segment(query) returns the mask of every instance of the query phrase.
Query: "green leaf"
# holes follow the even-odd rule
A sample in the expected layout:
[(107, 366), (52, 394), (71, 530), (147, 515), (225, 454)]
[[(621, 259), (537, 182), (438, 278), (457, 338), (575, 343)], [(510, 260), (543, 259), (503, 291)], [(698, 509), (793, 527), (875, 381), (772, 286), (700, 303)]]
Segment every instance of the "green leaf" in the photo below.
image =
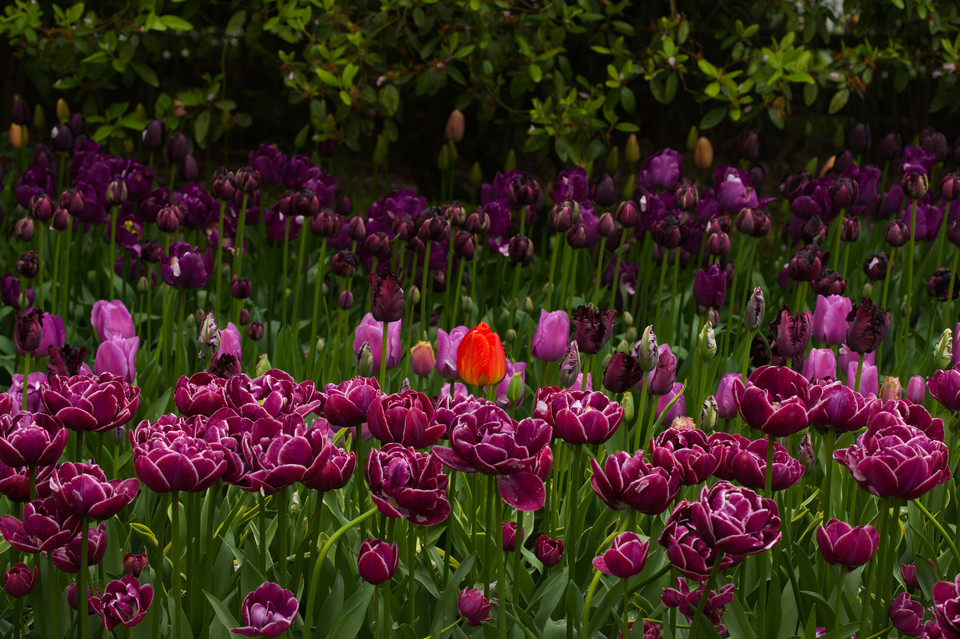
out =
[(352, 100), (348, 92), (344, 90), (340, 90), (339, 95), (340, 99), (348, 106), (352, 106)]
[(319, 67), (315, 67), (314, 71), (323, 83), (334, 88), (340, 88), (340, 83), (338, 78), (328, 71)]
[(153, 87), (159, 87), (159, 80), (157, 74), (148, 66), (142, 62), (132, 61), (130, 66), (133, 70), (144, 82)]
[(345, 604), (346, 611), (339, 619), (328, 635), (340, 639), (354, 639), (363, 625), (368, 607), (374, 591), (374, 586), (364, 582), (357, 591)]
[(677, 73), (670, 73), (665, 84), (664, 99), (667, 103), (671, 102), (675, 96), (678, 85)]
[(180, 31), (190, 31), (194, 29), (193, 25), (188, 21), (177, 16), (168, 14), (166, 15), (160, 16), (160, 20), (164, 26), (170, 29)]
[(836, 92), (830, 102), (829, 107), (829, 113), (832, 114), (836, 113), (842, 109), (848, 101), (850, 94), (849, 89), (843, 88)]
[(349, 62), (343, 70), (342, 79), (342, 86), (347, 89), (353, 85), (353, 80), (359, 70), (359, 66)]
[(715, 66), (708, 61), (704, 58), (698, 59), (698, 66), (701, 71), (706, 75), (710, 77), (714, 78), (718, 76), (718, 72)]
[(712, 128), (719, 124), (727, 116), (727, 107), (720, 106), (713, 109), (706, 114), (705, 114), (700, 123), (699, 128), (702, 130), (707, 130)]
[(232, 34), (241, 31), (246, 20), (246, 10), (240, 10), (233, 15), (228, 22), (224, 32), (227, 34)]
[(812, 106), (816, 100), (818, 95), (818, 85), (815, 83), (805, 85), (803, 90), (804, 102), (807, 107)]
[(534, 82), (539, 83), (542, 79), (542, 71), (538, 64), (530, 64), (528, 68), (529, 73)]
[(204, 590), (204, 594), (212, 607), (218, 620), (223, 624), (225, 628), (229, 629), (243, 627), (233, 616), (224, 604), (218, 599)]
[(205, 148), (211, 120), (211, 114), (209, 108), (200, 113), (195, 122), (194, 129), (195, 138), (198, 144), (201, 148)]
[(392, 117), (398, 109), (400, 104), (400, 97), (399, 92), (395, 86), (391, 84), (389, 84), (380, 89), (379, 100), (388, 114), (387, 115)]

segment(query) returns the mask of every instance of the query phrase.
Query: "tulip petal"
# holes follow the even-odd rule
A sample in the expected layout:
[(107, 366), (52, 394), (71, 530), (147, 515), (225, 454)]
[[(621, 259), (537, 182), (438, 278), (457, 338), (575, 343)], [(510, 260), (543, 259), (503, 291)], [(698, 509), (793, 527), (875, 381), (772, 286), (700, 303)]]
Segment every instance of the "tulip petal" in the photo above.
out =
[(522, 472), (511, 475), (501, 475), (497, 477), (497, 488), (502, 499), (512, 507), (525, 512), (532, 512), (541, 509), (545, 502), (545, 486), (542, 480), (534, 474), (529, 472)]

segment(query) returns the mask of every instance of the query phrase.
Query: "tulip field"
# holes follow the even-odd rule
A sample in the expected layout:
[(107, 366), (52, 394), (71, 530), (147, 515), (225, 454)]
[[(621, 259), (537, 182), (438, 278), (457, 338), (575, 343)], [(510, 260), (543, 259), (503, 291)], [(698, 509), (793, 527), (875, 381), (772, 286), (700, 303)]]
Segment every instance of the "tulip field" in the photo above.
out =
[[(615, 172), (572, 166), (552, 176), (508, 168), (438, 201), (409, 189), (360, 192), (316, 158), (264, 143), (223, 169), (193, 158), (189, 137), (158, 120), (142, 122), (138, 142), (120, 153), (89, 138), (84, 117), (69, 113), (50, 135), (31, 126), (29, 108), (17, 101), (2, 169), (0, 268), (0, 573), (0, 635), (11, 637), (98, 637), (493, 638), (960, 638), (960, 343), (960, 214), (957, 163), (942, 132), (890, 133), (875, 148), (868, 124), (858, 124), (836, 155), (777, 177), (756, 169), (757, 133), (745, 132), (738, 156), (716, 161), (707, 137), (641, 157), (635, 147)], [(450, 148), (463, 136), (462, 113), (446, 127)]]

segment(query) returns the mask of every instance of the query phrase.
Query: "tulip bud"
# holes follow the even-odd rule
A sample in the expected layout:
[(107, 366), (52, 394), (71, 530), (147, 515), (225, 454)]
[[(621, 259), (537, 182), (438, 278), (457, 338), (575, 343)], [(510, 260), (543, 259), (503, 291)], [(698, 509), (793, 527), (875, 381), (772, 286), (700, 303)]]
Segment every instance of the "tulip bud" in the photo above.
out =
[(656, 337), (653, 331), (653, 325), (650, 325), (645, 328), (641, 339), (636, 348), (637, 352), (637, 357), (641, 367), (645, 373), (648, 373), (656, 368), (659, 357), (659, 349)]
[(64, 122), (68, 121), (70, 118), (70, 111), (69, 107), (67, 103), (63, 98), (59, 98), (56, 103), (55, 111), (59, 121)]
[(618, 208), (616, 216), (617, 221), (625, 228), (634, 228), (639, 222), (639, 211), (636, 204), (631, 200), (625, 200)]
[(446, 171), (450, 166), (450, 160), (448, 147), (445, 144), (440, 150), (438, 154), (437, 163), (437, 168), (441, 171)]
[(805, 433), (799, 445), (798, 454), (798, 458), (801, 464), (810, 469), (814, 464), (816, 458), (813, 449), (812, 443), (809, 434)]
[(360, 376), (367, 377), (371, 375), (373, 367), (373, 359), (369, 344), (368, 342), (364, 341), (361, 346), (357, 355), (357, 367)]
[(369, 583), (376, 585), (384, 583), (390, 580), (396, 571), (399, 563), (398, 544), (394, 543), (391, 545), (378, 539), (367, 539), (362, 543), (358, 556), (358, 570), (361, 577)]
[(694, 165), (701, 170), (707, 170), (712, 166), (714, 155), (711, 143), (706, 137), (700, 137), (697, 142), (694, 152)]
[(409, 287), (407, 294), (407, 302), (413, 305), (418, 304), (421, 298), (420, 288), (416, 285), (412, 285), (414, 286)]
[(506, 395), (510, 405), (515, 405), (520, 402), (523, 396), (524, 383), (520, 372), (515, 372), (511, 378), (508, 384)]
[(170, 205), (162, 207), (157, 214), (156, 223), (158, 228), (162, 231), (168, 233), (172, 233), (176, 231), (180, 224), (180, 220), (179, 207), (175, 205)]
[(469, 177), (470, 182), (474, 189), (480, 186), (483, 180), (483, 176), (482, 169), (478, 161), (472, 165)]
[(150, 284), (145, 275), (140, 277), (137, 282), (137, 291), (141, 293), (147, 293), (150, 289)]
[(902, 178), (901, 183), (902, 188), (905, 195), (913, 200), (917, 200), (923, 197), (926, 193), (929, 186), (928, 177), (922, 169), (912, 169), (905, 172)]
[(174, 164), (179, 164), (185, 159), (189, 151), (189, 143), (185, 135), (178, 132), (173, 132), (168, 139), (165, 151), (166, 157), (168, 161)]
[(419, 376), (429, 376), (433, 370), (436, 363), (436, 359), (433, 348), (431, 343), (426, 341), (419, 341), (415, 346), (411, 348), (411, 366), (414, 373)]
[(458, 109), (454, 109), (450, 114), (446, 123), (445, 130), (445, 135), (446, 139), (458, 143), (462, 141), (464, 135), (465, 123), (465, 115)]
[[(507, 521), (502, 523), (502, 549), (507, 552), (512, 552), (516, 550), (517, 534), (517, 523), (514, 521)], [(520, 534), (520, 543), (523, 544), (524, 533), (521, 527)]]
[[(593, 199), (596, 204), (604, 208), (612, 206), (617, 201), (617, 192), (616, 183), (612, 175), (604, 173), (595, 185), (593, 191)], [(611, 155), (617, 151), (615, 146)]]
[(632, 163), (638, 162), (640, 158), (640, 150), (638, 140), (636, 134), (631, 133), (628, 138), (625, 147), (624, 155), (627, 162)]
[(231, 295), (236, 299), (246, 299), (250, 297), (252, 290), (252, 286), (251, 281), (247, 278), (239, 278), (234, 275), (231, 284)]
[(34, 235), (34, 224), (33, 219), (26, 217), (17, 220), (14, 224), (13, 232), (14, 236), (17, 240), (26, 242), (31, 240)]
[(856, 242), (859, 238), (861, 229), (859, 220), (856, 218), (851, 216), (847, 216), (842, 219), (841, 234), (841, 241), (846, 242)]
[(698, 350), (701, 360), (705, 362), (709, 361), (717, 354), (717, 346), (714, 329), (710, 322), (706, 322), (700, 332), (698, 344)]
[(960, 199), (960, 176), (956, 173), (951, 173), (944, 176), (941, 181), (941, 196), (943, 200), (950, 201)]
[(249, 166), (245, 166), (237, 170), (235, 177), (236, 183), (238, 188), (245, 193), (251, 194), (259, 188), (261, 181), (261, 175), (259, 171)]
[(12, 148), (19, 151), (24, 148), (28, 144), (29, 136), (27, 129), (24, 126), (13, 123), (10, 126), (8, 137)]
[(341, 292), (338, 298), (338, 305), (341, 309), (346, 310), (350, 309), (354, 302), (354, 298), (353, 294), (351, 290), (348, 289)]
[(903, 392), (899, 378), (894, 376), (886, 376), (880, 390), (880, 399), (884, 402), (902, 399)]
[(559, 380), (561, 388), (570, 388), (577, 381), (581, 368), (579, 349), (576, 340), (572, 340), (568, 349), (560, 361), (559, 370)]
[(208, 313), (204, 315), (198, 338), (199, 348), (199, 358), (212, 361), (220, 349), (221, 339), (220, 332), (216, 324), (213, 313)]
[(746, 307), (744, 317), (744, 322), (750, 330), (756, 330), (762, 325), (765, 313), (765, 301), (761, 288), (757, 285)]
[(139, 554), (126, 553), (123, 560), (123, 568), (125, 573), (138, 577), (142, 570), (148, 566), (149, 564), (145, 551)]
[(859, 190), (858, 183), (852, 179), (847, 177), (839, 177), (830, 184), (829, 192), (834, 205), (842, 209), (846, 209), (855, 204), (859, 196)]
[(950, 367), (953, 354), (953, 332), (950, 328), (946, 328), (942, 333), (936, 346), (934, 355), (935, 359), (935, 364), (938, 369), (946, 369)]
[(347, 249), (344, 249), (335, 254), (331, 260), (331, 270), (335, 275), (346, 278), (352, 277), (356, 272), (359, 265), (359, 261), (356, 255)]
[(739, 154), (742, 159), (752, 162), (758, 159), (760, 154), (760, 143), (758, 131), (754, 130), (747, 130), (742, 133), (740, 139), (738, 147)]
[(620, 404), (624, 411), (624, 420), (628, 423), (634, 419), (636, 413), (634, 401), (633, 397), (633, 393), (625, 392), (620, 402)]
[(67, 124), (58, 124), (51, 129), (50, 133), (53, 149), (59, 152), (68, 152), (73, 149), (74, 141), (74, 136), (73, 132)]
[(25, 596), (31, 592), (36, 585), (39, 575), (38, 569), (35, 567), (31, 569), (21, 562), (17, 562), (8, 570), (4, 574), (4, 590), (11, 596), (17, 598)]
[(535, 308), (532, 300), (530, 296), (526, 296), (524, 300), (523, 309), (526, 313), (531, 314)]
[(512, 171), (516, 169), (517, 160), (516, 153), (514, 149), (510, 149), (506, 157), (504, 165), (504, 171)]
[(518, 234), (510, 238), (508, 245), (508, 253), (510, 257), (512, 265), (518, 265), (527, 266), (532, 262), (534, 251), (534, 246), (532, 241), (527, 236)]
[(474, 307), (472, 299), (469, 295), (464, 295), (461, 300), (461, 304), (465, 313), (470, 314)]
[[(29, 250), (18, 258), (15, 264), (15, 269), (20, 276), (28, 279), (36, 276), (39, 271), (40, 265), (38, 256), (33, 250)], [(21, 218), (31, 223), (30, 234), (32, 238), (32, 221), (27, 218)]]
[(917, 375), (910, 378), (905, 393), (906, 400), (916, 404), (922, 404), (925, 396), (926, 382), (925, 377)]
[(559, 563), (563, 558), (565, 550), (563, 541), (559, 538), (555, 540), (551, 539), (545, 534), (539, 537), (535, 545), (534, 552), (537, 559), (543, 563), (544, 567), (551, 567)]
[(253, 321), (247, 325), (246, 330), (248, 337), (255, 342), (260, 340), (263, 336), (264, 332), (264, 328), (261, 322), (257, 321)]
[(698, 190), (695, 184), (681, 183), (677, 185), (674, 194), (675, 202), (678, 208), (684, 211), (692, 211), (696, 206), (699, 200)]
[(909, 229), (904, 221), (896, 219), (890, 222), (885, 229), (884, 236), (888, 244), (893, 247), (901, 247), (905, 245), (909, 239)]
[(366, 231), (364, 219), (358, 215), (351, 218), (347, 224), (347, 234), (350, 239), (356, 242), (362, 242), (366, 236)]

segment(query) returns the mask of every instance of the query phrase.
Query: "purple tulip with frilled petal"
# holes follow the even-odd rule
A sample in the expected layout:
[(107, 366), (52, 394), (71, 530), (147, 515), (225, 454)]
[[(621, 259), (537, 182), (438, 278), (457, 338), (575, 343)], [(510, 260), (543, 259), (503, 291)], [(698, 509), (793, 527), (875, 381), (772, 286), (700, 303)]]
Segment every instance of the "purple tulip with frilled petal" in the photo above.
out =
[(587, 443), (600, 444), (610, 439), (624, 418), (624, 409), (616, 402), (612, 401), (603, 393), (596, 391), (592, 392), (563, 390), (553, 395), (550, 404), (553, 424), (557, 435), (570, 444), (579, 445)]
[(139, 490), (139, 483), (138, 479), (108, 480), (98, 465), (66, 462), (57, 467), (50, 479), (52, 493), (60, 507), (72, 514), (99, 520), (109, 519), (130, 503), (136, 496)]
[(107, 631), (111, 632), (118, 624), (128, 627), (133, 627), (140, 623), (145, 617), (154, 597), (154, 591), (151, 585), (141, 583), (137, 578), (131, 575), (126, 575), (120, 579), (113, 580), (107, 584), (101, 596), (90, 598), (89, 603), (100, 616)]
[(679, 466), (664, 467), (648, 463), (644, 458), (642, 450), (632, 456), (622, 450), (606, 458), (602, 468), (596, 459), (591, 459), (592, 470), (591, 485), (599, 497), (610, 507), (618, 510), (630, 508), (646, 514), (657, 515), (664, 511), (675, 498), (681, 486), (681, 471)]
[(439, 460), (433, 453), (424, 454), (396, 443), (388, 443), (380, 449), (372, 449), (367, 459), (366, 476), (372, 499), (382, 514), (390, 517), (401, 518), (418, 525), (429, 526), (445, 521), (451, 510), (446, 494), (448, 479)]
[(68, 432), (57, 418), (41, 413), (22, 412), (15, 416), (0, 413), (0, 461), (10, 466), (50, 466), (57, 462), (67, 443)]
[(367, 417), (368, 427), (373, 436), (385, 443), (393, 442), (419, 449), (431, 446), (445, 434), (446, 428), (435, 420), (435, 410), (427, 395), (411, 390), (391, 395), (380, 395), (370, 405)]
[(253, 379), (241, 374), (231, 376), (227, 381), (224, 389), (227, 405), (240, 414), (251, 419), (257, 419), (264, 416), (277, 417), (294, 414), (304, 417), (313, 412), (318, 412), (323, 402), (322, 394), (318, 393), (312, 381), (297, 383), (290, 374), (278, 369), (272, 369)]
[(669, 468), (675, 464), (680, 469), (681, 485), (695, 485), (705, 481), (715, 472), (720, 460), (713, 453), (705, 432), (696, 428), (682, 428), (670, 427), (650, 442), (649, 454), (653, 463), (664, 468)]
[(323, 411), (325, 416), (332, 425), (339, 427), (352, 427), (364, 423), (367, 419), (370, 405), (382, 394), (376, 378), (357, 377), (343, 382), (337, 385), (328, 384), (325, 390), (327, 397)]
[[(768, 443), (766, 439), (759, 439), (739, 448), (738, 452), (732, 458), (730, 466), (734, 477), (740, 484), (756, 490), (763, 490), (765, 482), (768, 448)], [(774, 442), (773, 465), (771, 473), (771, 489), (775, 491), (783, 490), (796, 484), (806, 472), (806, 467), (797, 459), (790, 456), (785, 447), (778, 442)]]
[[(81, 550), (82, 536), (79, 531), (67, 544), (52, 550), (50, 557), (54, 565), (63, 572), (74, 574), (80, 572), (81, 562)], [(105, 524), (101, 521), (96, 528), (89, 528), (87, 532), (87, 554), (88, 566), (97, 565), (102, 561), (105, 555), (108, 543), (108, 537)]]
[(0, 520), (0, 533), (10, 546), (27, 553), (48, 552), (66, 544), (78, 534), (81, 526), (81, 518), (66, 511), (59, 507), (54, 497), (35, 500), (24, 505), (21, 520), (11, 515), (4, 515)]
[(132, 386), (119, 377), (110, 373), (103, 373), (99, 375), (77, 375), (69, 377), (57, 375), (50, 376), (47, 387), (41, 388), (41, 398), (49, 413), (56, 416), (67, 428), (77, 431), (103, 432), (126, 424), (133, 416), (139, 406), (140, 388)]
[(225, 391), (226, 380), (213, 375), (207, 372), (199, 372), (190, 377), (181, 376), (176, 385), (174, 393), (174, 398), (177, 409), (183, 414), (188, 416), (199, 415), (210, 416), (218, 410), (227, 406)]
[(202, 417), (188, 418), (175, 418), (182, 429), (178, 432), (175, 428), (161, 429), (146, 421), (142, 422), (135, 431), (128, 432), (132, 447), (134, 469), (137, 476), (152, 492), (163, 493), (179, 491), (196, 492), (205, 490), (215, 483), (225, 472), (227, 464), (223, 450), (217, 445), (196, 437), (196, 422)]
[(250, 432), (244, 433), (241, 443), (241, 451), (249, 469), (244, 479), (251, 488), (267, 495), (300, 481), (308, 480), (317, 474), (330, 457), (331, 451), (325, 440), (325, 429), (321, 426), (306, 427), (300, 415), (292, 414), (277, 419), (266, 417), (256, 420)]
[(749, 377), (745, 386), (739, 379), (733, 381), (733, 390), (739, 413), (748, 425), (758, 429), (769, 435), (780, 437), (789, 435), (804, 429), (810, 424), (814, 407), (808, 407), (809, 393), (807, 380), (801, 374), (784, 367), (764, 366), (755, 370)]
[(273, 582), (266, 582), (245, 597), (241, 607), (242, 617), (245, 627), (231, 629), (232, 633), (250, 637), (277, 637), (288, 629), (296, 618), (299, 608), (298, 600), (291, 591), (285, 589)]

